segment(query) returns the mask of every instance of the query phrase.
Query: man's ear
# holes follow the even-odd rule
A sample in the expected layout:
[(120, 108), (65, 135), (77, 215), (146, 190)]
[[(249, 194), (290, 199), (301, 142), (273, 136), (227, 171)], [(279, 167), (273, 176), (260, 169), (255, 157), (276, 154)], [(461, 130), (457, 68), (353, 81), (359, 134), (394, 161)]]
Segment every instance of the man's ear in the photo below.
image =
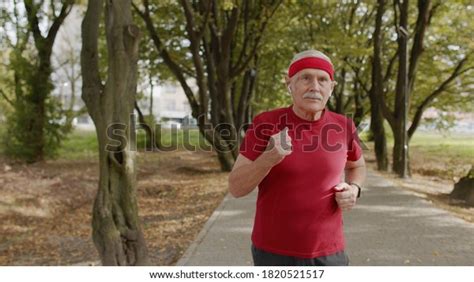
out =
[(329, 97), (333, 95), (332, 94), (336, 85), (337, 85), (337, 83), (334, 79), (331, 84), (331, 89), (329, 93)]

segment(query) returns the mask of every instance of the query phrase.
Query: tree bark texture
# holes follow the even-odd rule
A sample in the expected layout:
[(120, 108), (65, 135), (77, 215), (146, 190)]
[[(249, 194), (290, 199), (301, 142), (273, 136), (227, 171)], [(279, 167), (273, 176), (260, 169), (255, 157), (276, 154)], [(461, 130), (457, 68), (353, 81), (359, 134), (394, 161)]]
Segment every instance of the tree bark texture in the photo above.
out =
[[(131, 0), (90, 0), (82, 26), (83, 47), (81, 53), (81, 64), (83, 76), (83, 90), (82, 97), (95, 124), (99, 147), (99, 155), (100, 175), (98, 189), (94, 204), (92, 221), (93, 233), (93, 240), (100, 256), (103, 265), (149, 265), (146, 246), (138, 214), (136, 190), (136, 162), (135, 139), (129, 137), (135, 132), (134, 123), (131, 119), (136, 99), (137, 69), (139, 31), (132, 21)], [(104, 12), (108, 57), (107, 81), (103, 84), (99, 73), (98, 62), (98, 45), (99, 23), (103, 16)], [(108, 139), (113, 136), (113, 143)]]
[(369, 93), (371, 108), (371, 131), (373, 135), (375, 155), (376, 155), (377, 169), (383, 171), (387, 171), (388, 167), (388, 161), (386, 139), (384, 127), (384, 119), (380, 107), (380, 96), (383, 95), (383, 83), (381, 59), (381, 54), (382, 34), (381, 30), (382, 26), (382, 19), (385, 8), (385, 0), (379, 0), (377, 6), (377, 10), (375, 28), (373, 38), (373, 42), (374, 48), (372, 62), (372, 87)]

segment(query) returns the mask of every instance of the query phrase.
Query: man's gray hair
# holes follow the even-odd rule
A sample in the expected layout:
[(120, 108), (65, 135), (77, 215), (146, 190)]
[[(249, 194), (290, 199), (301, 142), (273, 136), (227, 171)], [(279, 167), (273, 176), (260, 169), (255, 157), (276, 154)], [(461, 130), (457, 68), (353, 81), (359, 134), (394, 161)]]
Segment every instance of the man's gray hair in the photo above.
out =
[(296, 54), (293, 58), (290, 64), (290, 65), (296, 61), (307, 57), (315, 57), (323, 59), (327, 61), (332, 65), (334, 65), (333, 64), (330, 58), (326, 55), (320, 51), (316, 50), (307, 50)]

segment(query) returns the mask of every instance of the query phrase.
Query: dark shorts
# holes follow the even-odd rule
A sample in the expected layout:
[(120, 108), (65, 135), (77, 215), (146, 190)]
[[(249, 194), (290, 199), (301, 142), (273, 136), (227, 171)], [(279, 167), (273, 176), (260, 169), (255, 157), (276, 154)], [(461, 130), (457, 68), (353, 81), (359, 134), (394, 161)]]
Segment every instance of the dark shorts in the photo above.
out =
[(301, 258), (276, 254), (265, 251), (257, 248), (252, 244), (251, 248), (254, 264), (256, 266), (349, 266), (349, 259), (345, 252), (341, 251), (334, 254), (328, 256), (324, 256), (313, 258)]

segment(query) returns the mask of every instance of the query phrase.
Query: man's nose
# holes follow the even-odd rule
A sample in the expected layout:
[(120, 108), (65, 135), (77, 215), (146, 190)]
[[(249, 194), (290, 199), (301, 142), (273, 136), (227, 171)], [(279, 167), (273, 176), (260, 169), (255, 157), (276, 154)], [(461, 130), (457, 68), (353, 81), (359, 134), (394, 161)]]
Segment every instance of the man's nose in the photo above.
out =
[(310, 89), (313, 90), (318, 90), (320, 89), (320, 85), (318, 81), (318, 79), (314, 78), (316, 79), (313, 79), (309, 81)]

